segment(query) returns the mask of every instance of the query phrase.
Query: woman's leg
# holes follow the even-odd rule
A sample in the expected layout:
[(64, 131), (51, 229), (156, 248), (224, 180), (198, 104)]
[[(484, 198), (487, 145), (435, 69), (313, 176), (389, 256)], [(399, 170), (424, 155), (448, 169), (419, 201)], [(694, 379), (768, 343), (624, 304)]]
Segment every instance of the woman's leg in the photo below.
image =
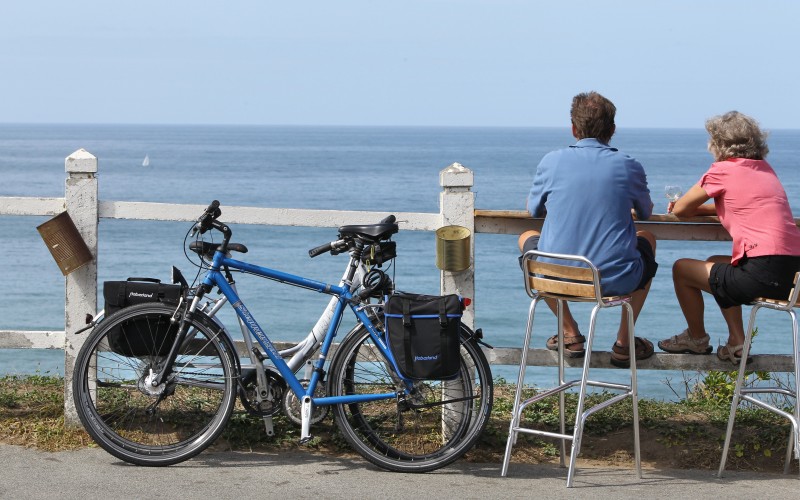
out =
[(722, 314), (727, 324), (729, 332), (729, 336), (727, 342), (728, 345), (733, 346), (742, 345), (744, 342), (744, 331), (742, 314), (742, 310), (741, 306), (734, 306), (729, 308), (721, 308)]
[(676, 296), (682, 311), (686, 319), (690, 336), (695, 339), (703, 338), (706, 334), (704, 323), (704, 305), (702, 291), (711, 292), (708, 281), (714, 261), (702, 261), (694, 259), (678, 259), (673, 266), (673, 280)]

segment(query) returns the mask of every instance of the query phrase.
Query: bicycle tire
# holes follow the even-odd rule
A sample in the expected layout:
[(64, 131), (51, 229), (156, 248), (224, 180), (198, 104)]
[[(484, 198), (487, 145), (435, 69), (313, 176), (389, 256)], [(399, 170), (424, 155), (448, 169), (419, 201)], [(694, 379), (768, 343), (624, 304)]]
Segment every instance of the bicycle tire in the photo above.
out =
[[(335, 405), (335, 421), (349, 444), (368, 461), (384, 469), (397, 472), (427, 472), (441, 468), (460, 458), (477, 442), (489, 419), (493, 401), (493, 386), (489, 364), (477, 343), (470, 339), (472, 332), (462, 324), (461, 339), (461, 369), (456, 379), (444, 381), (433, 380), (416, 382), (413, 386), (420, 397), (413, 401), (419, 405), (412, 409), (402, 400), (397, 398), (376, 401)], [(329, 394), (338, 396), (379, 392), (397, 392), (397, 387), (393, 381), (396, 377), (389, 361), (380, 356), (367, 329), (361, 326), (350, 333), (339, 346), (331, 365), (329, 383)], [(443, 400), (454, 400), (450, 403), (441, 404)]]
[[(169, 336), (169, 328), (176, 330), (177, 326), (169, 321), (176, 307), (157, 303), (145, 303), (126, 308), (103, 320), (87, 338), (76, 359), (73, 384), (75, 406), (81, 422), (94, 441), (110, 454), (129, 463), (146, 466), (167, 466), (192, 458), (214, 442), (229, 421), (236, 398), (236, 375), (233, 346), (213, 322), (199, 315), (189, 323), (187, 336), (181, 346), (168, 382), (161, 385), (164, 391), (154, 391), (146, 381), (152, 367), (164, 359), (164, 338)], [(129, 349), (120, 349), (119, 333), (124, 331), (127, 338), (146, 339), (133, 355)], [(143, 354), (143, 344), (151, 354)]]

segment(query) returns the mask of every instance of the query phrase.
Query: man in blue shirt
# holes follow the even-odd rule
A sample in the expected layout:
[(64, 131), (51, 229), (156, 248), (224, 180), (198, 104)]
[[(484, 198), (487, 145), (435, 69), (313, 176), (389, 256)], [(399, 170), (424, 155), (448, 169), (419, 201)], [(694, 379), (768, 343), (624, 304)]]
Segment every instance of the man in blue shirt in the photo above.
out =
[[(653, 207), (643, 167), (637, 160), (607, 145), (615, 131), (614, 120), (616, 109), (613, 103), (595, 91), (574, 96), (571, 109), (572, 132), (578, 142), (570, 147), (549, 153), (539, 162), (526, 207), (533, 217), (546, 217), (541, 232), (527, 231), (519, 237), (519, 247), (524, 252), (536, 248), (545, 252), (580, 255), (589, 259), (600, 271), (603, 296), (631, 294), (635, 321), (643, 305), (657, 267), (655, 260), (656, 237), (648, 231), (636, 231), (632, 217), (632, 209), (640, 220), (649, 219)], [(583, 357), (585, 338), (581, 335), (577, 324), (565, 303), (564, 314), (564, 338), (567, 356)], [(629, 367), (627, 316), (624, 308), (617, 339), (612, 349), (611, 363), (620, 367)], [(636, 337), (636, 359), (644, 359), (653, 355), (653, 345), (647, 339)], [(548, 349), (557, 350), (558, 340), (555, 335), (546, 341)], [(550, 308), (555, 312), (555, 302), (547, 301)]]

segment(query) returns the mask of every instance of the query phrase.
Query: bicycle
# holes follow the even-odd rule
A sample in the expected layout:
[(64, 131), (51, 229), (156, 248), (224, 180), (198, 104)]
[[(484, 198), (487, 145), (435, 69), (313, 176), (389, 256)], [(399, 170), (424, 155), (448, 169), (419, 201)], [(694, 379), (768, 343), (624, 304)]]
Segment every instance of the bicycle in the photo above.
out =
[[(301, 443), (311, 439), (310, 427), (324, 418), (332, 406), (335, 421), (348, 443), (370, 463), (391, 471), (426, 472), (443, 467), (458, 459), (475, 444), (487, 424), (493, 401), (491, 370), (480, 346), (483, 332), (460, 325), (460, 370), (454, 379), (417, 381), (404, 377), (398, 369), (385, 335), (380, 298), (394, 291), (393, 280), (375, 265), (395, 259), (395, 243), (390, 237), (399, 230), (393, 215), (376, 224), (341, 226), (337, 240), (309, 250), (309, 255), (349, 253), (350, 258), (338, 286), (233, 259), (230, 252), (247, 253), (245, 245), (231, 242), (232, 229), (220, 220), (219, 202), (213, 201), (190, 231), (200, 236), (212, 229), (223, 233), (222, 243), (194, 240), (188, 247), (203, 258), (205, 274), (200, 285), (190, 287), (175, 267), (173, 282), (181, 283), (182, 293), (177, 304), (153, 302), (127, 307), (90, 325), (93, 329), (76, 358), (73, 386), (77, 415), (92, 438), (110, 454), (132, 464), (165, 467), (192, 458), (209, 446), (223, 431), (238, 398), (242, 410), (264, 418), (268, 435), (272, 432), (271, 417), (281, 411), (301, 425)], [(236, 288), (232, 272), (241, 272), (333, 296), (308, 337), (290, 348), (279, 351), (244, 304)], [(243, 365), (229, 331), (215, 315), (226, 302), (234, 308), (243, 333), (244, 355), (250, 362)], [(333, 352), (334, 340), (345, 309), (350, 308), (358, 321)], [(210, 299), (210, 292), (216, 288), (223, 294), (219, 299)], [(124, 329), (127, 344), (119, 348), (120, 332)], [(305, 366), (305, 377), (296, 375)]]

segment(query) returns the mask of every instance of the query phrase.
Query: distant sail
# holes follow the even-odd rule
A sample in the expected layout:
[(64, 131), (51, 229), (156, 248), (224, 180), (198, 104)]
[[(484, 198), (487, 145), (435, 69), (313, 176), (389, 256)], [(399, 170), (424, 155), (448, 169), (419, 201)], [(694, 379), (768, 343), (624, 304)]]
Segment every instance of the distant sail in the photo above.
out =
[(146, 155), (143, 160), (142, 165), (144, 167), (148, 167), (150, 164), (150, 160), (148, 155)]

